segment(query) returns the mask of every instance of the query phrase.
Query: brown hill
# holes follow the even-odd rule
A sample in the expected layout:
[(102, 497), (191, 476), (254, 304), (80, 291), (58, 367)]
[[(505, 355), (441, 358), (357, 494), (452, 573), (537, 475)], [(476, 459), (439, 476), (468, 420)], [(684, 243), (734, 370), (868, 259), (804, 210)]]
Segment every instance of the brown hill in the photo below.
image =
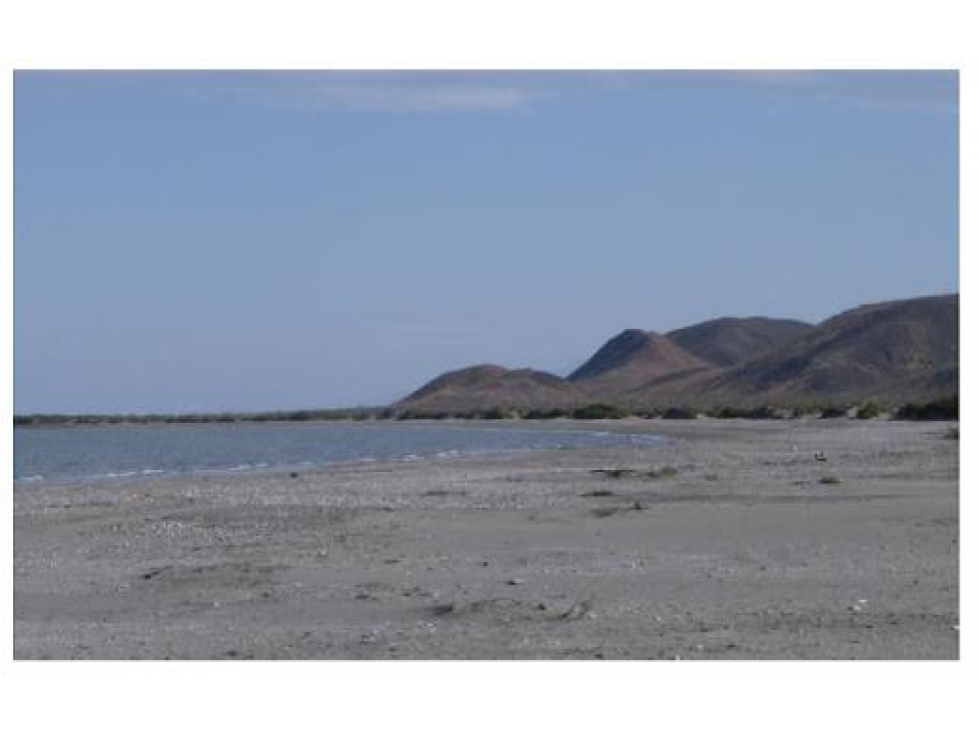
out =
[(582, 392), (564, 379), (548, 373), (527, 369), (512, 370), (494, 365), (480, 365), (448, 372), (436, 378), (393, 406), (397, 413), (411, 412), (425, 414), (445, 413), (454, 414), (481, 412), (495, 409), (516, 410), (570, 408), (588, 401)]
[(651, 380), (669, 375), (684, 374), (709, 369), (711, 365), (686, 351), (664, 336), (653, 332), (631, 329), (622, 332), (604, 345), (588, 360), (569, 376), (569, 380), (595, 399), (617, 401), (627, 392)]
[(733, 366), (760, 356), (764, 353), (802, 336), (813, 328), (811, 324), (795, 320), (751, 317), (747, 318), (719, 318), (669, 332), (667, 336), (671, 341), (695, 356), (714, 365), (724, 367)]
[(727, 371), (698, 387), (698, 402), (746, 404), (802, 402), (808, 400), (922, 400), (958, 391), (959, 302), (957, 295), (945, 295), (865, 305), (830, 318), (799, 338), (762, 356)]
[[(462, 413), (501, 409), (518, 410), (568, 408), (600, 400), (630, 409), (663, 408), (676, 405), (701, 407), (777, 405), (786, 407), (812, 402), (853, 402), (874, 399), (889, 403), (926, 400), (958, 393), (959, 296), (945, 295), (866, 305), (840, 314), (813, 327), (797, 322), (762, 319), (722, 319), (671, 332), (675, 338), (691, 347), (690, 351), (662, 334), (628, 329), (610, 340), (566, 380), (548, 373), (486, 365), (448, 372), (393, 406), (397, 413)], [(759, 355), (744, 361), (740, 355), (763, 349)]]

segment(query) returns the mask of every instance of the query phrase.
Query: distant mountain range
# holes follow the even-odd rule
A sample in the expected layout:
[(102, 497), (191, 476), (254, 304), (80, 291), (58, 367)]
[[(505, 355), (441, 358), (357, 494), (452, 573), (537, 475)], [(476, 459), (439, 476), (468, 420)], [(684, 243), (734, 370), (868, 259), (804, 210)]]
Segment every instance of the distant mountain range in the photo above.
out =
[(462, 414), (494, 410), (513, 411), (568, 409), (596, 402), (608, 403), (628, 410), (654, 410), (681, 405), (700, 408), (771, 406), (792, 407), (807, 403), (878, 401), (884, 403), (932, 399), (958, 392), (959, 298), (957, 294), (917, 298), (859, 306), (815, 325), (793, 320), (766, 318), (720, 318), (662, 334), (629, 328), (608, 341), (566, 378), (530, 369), (513, 370), (493, 365), (482, 365), (445, 373), (391, 407), (399, 414)]

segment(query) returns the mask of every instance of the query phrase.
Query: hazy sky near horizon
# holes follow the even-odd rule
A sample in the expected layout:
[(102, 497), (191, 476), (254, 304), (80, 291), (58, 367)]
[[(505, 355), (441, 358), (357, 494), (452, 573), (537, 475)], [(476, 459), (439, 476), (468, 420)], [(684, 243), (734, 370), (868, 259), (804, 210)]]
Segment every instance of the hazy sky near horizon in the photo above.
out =
[(15, 77), (14, 363), (16, 412), (125, 412), (282, 409), (387, 403), (446, 369), (487, 362), (567, 373), (624, 327), (666, 331), (718, 316), (776, 315), (815, 322), (863, 302), (958, 291), (958, 78), (954, 72), (793, 72), (504, 73), (246, 72), (128, 73), (18, 72)]

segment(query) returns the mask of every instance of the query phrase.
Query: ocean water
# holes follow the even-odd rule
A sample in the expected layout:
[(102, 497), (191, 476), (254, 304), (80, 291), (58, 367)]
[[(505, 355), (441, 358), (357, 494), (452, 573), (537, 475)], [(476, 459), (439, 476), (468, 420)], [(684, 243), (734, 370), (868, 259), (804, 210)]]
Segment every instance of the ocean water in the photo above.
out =
[(346, 462), (403, 459), (560, 448), (650, 445), (663, 440), (655, 436), (604, 432), (598, 430), (452, 424), (291, 422), (267, 423), (160, 424), (14, 428), (14, 477), (19, 489), (42, 483), (108, 482), (163, 475), (307, 468)]

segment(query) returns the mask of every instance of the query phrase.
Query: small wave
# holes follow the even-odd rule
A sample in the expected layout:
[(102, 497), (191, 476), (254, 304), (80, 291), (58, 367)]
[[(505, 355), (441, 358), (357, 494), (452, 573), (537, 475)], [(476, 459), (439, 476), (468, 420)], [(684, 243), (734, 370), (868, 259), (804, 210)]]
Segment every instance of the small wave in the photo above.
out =
[(663, 437), (654, 435), (636, 434), (629, 434), (629, 438), (633, 444), (652, 445), (660, 444), (664, 442)]
[[(417, 462), (428, 457), (448, 458), (536, 450), (617, 446), (652, 447), (669, 442), (662, 437), (651, 434), (614, 430), (599, 425), (583, 429), (548, 429), (508, 426), (487, 427), (459, 423), (455, 425), (379, 425), (371, 428), (370, 440), (343, 432), (336, 436), (336, 426), (321, 426), (316, 429), (330, 432), (330, 442), (288, 447), (288, 456), (277, 456), (279, 442), (257, 444), (246, 434), (235, 427), (234, 439), (249, 438), (238, 451), (219, 442), (211, 453), (207, 444), (184, 451), (179, 444), (161, 446), (147, 454), (141, 444), (134, 444), (131, 451), (118, 453), (114, 444), (103, 446), (105, 431), (71, 434), (91, 440), (86, 456), (79, 460), (73, 460), (73, 446), (64, 447), (68, 461), (58, 461), (58, 444), (53, 447), (50, 462), (22, 466), (26, 476), (15, 477), (15, 482), (27, 489), (43, 483), (74, 484), (90, 482), (127, 483), (162, 476), (231, 474), (329, 466), (338, 463), (393, 461)], [(169, 427), (176, 435), (183, 431), (192, 432), (187, 441), (198, 441), (197, 428)], [(57, 438), (58, 434), (36, 432), (29, 435), (30, 440)], [(124, 435), (141, 435), (142, 429), (129, 427)], [(99, 459), (106, 461), (109, 466), (99, 466)], [(270, 456), (268, 460), (257, 460), (260, 455)], [(49, 455), (39, 450), (31, 452), (43, 456)], [(136, 469), (127, 469), (120, 464), (128, 464)], [(441, 430), (445, 435), (430, 435)], [(218, 433), (228, 428), (214, 428)], [(412, 435), (424, 431), (426, 435)]]

